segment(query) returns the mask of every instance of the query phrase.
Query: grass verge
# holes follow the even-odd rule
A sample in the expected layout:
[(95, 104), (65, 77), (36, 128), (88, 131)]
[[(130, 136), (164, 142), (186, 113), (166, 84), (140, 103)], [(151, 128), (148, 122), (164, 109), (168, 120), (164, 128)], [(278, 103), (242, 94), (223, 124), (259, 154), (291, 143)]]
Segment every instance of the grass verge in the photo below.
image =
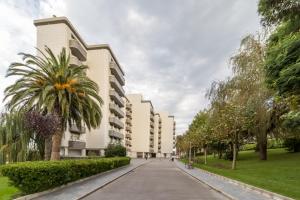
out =
[[(263, 161), (259, 160), (257, 153), (252, 151), (245, 151), (239, 152), (239, 155), (236, 170), (231, 170), (231, 161), (215, 158), (212, 156), (208, 156), (208, 161), (206, 166), (201, 162), (194, 166), (232, 179), (233, 179), (252, 185), (274, 192), (280, 194), (300, 200), (300, 153), (289, 153), (283, 149), (268, 149), (268, 161)], [(199, 160), (204, 160), (202, 155)]]
[(17, 188), (10, 185), (9, 183), (9, 179), (6, 177), (0, 177), (0, 200), (7, 200), (11, 199), (20, 193), (20, 192)]

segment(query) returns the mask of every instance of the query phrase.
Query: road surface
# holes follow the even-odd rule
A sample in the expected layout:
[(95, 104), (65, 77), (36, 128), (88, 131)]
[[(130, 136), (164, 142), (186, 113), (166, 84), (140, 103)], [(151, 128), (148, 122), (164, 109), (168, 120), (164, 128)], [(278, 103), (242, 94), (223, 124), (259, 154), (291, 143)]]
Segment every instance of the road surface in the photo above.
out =
[(87, 200), (161, 200), (223, 200), (227, 198), (214, 190), (183, 172), (178, 168), (177, 168), (173, 162), (165, 159), (160, 160), (156, 159), (138, 168), (126, 175), (103, 187), (82, 199)]

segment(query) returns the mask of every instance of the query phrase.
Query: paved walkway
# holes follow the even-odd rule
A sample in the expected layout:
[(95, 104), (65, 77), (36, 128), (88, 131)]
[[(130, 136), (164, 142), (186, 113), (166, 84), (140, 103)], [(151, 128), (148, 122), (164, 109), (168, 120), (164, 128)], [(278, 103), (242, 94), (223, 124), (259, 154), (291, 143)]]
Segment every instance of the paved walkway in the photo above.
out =
[(111, 171), (95, 177), (89, 180), (77, 183), (74, 184), (45, 195), (35, 198), (33, 199), (38, 200), (75, 200), (80, 198), (87, 194), (92, 192), (99, 188), (104, 186), (114, 180), (122, 176), (131, 171), (137, 167), (149, 161), (145, 161), (144, 159), (132, 159), (130, 165), (122, 168)]
[(237, 183), (227, 181), (219, 177), (211, 175), (202, 170), (196, 169), (198, 168), (191, 169), (187, 169), (182, 162), (176, 161), (175, 160), (175, 164), (181, 169), (187, 173), (216, 189), (228, 195), (233, 199), (242, 200), (266, 200), (273, 199), (262, 194), (252, 190), (250, 190), (241, 186), (236, 184)]
[(159, 160), (159, 159), (152, 160), (152, 161), (136, 169), (127, 175), (122, 177), (82, 199), (87, 200), (162, 200), (222, 200), (228, 199), (226, 197), (190, 176), (180, 170), (174, 163), (166, 159)]

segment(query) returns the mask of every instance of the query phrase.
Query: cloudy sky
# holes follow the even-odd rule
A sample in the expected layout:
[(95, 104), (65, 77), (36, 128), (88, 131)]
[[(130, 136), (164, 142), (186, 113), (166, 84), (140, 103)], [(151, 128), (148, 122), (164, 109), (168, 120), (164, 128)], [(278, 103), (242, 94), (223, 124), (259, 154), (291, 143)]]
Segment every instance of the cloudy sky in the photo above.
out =
[(109, 43), (126, 73), (126, 93), (142, 93), (145, 99), (152, 100), (156, 111), (165, 110), (176, 117), (177, 125), (177, 134), (184, 132), (195, 114), (201, 109), (207, 107), (208, 103), (205, 94), (212, 81), (220, 80), (231, 74), (227, 59), (236, 52), (241, 38), (250, 33), (256, 33), (259, 28), (259, 17), (257, 13), (257, 0), (151, 0), (40, 0), (0, 0), (0, 99), (3, 99), (3, 91), (6, 86), (13, 83), (13, 79), (4, 78), (9, 63), (21, 59), (17, 56), (17, 52), (34, 52), (36, 37), (36, 31), (33, 23), (34, 19), (49, 17), (53, 15), (68, 17), (88, 44)]

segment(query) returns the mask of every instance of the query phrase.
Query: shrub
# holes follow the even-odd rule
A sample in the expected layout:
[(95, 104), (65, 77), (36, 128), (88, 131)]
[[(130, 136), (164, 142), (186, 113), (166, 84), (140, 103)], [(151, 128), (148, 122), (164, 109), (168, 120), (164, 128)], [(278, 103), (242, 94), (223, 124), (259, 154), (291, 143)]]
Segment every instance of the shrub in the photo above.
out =
[(105, 157), (114, 157), (119, 156), (117, 157), (122, 157), (126, 156), (126, 148), (119, 144), (110, 144), (107, 147), (106, 151), (105, 149)]
[(27, 162), (17, 163), (5, 165), (0, 167), (0, 171), (3, 176), (7, 176), (11, 181), (13, 185), (17, 187), (23, 192), (27, 194), (38, 192), (53, 188), (83, 178), (103, 172), (119, 167), (126, 165), (130, 163), (130, 158), (126, 157), (121, 158), (118, 157), (114, 158), (103, 158), (95, 159), (73, 160), (51, 161), (41, 161)]
[(250, 150), (256, 150), (256, 148), (257, 144), (255, 143), (247, 143), (249, 144), (244, 144), (241, 148), (241, 150), (245, 151)]
[(293, 152), (300, 152), (300, 139), (296, 138), (285, 138), (284, 142), (283, 146), (284, 144), (284, 147), (286, 147), (288, 151)]

